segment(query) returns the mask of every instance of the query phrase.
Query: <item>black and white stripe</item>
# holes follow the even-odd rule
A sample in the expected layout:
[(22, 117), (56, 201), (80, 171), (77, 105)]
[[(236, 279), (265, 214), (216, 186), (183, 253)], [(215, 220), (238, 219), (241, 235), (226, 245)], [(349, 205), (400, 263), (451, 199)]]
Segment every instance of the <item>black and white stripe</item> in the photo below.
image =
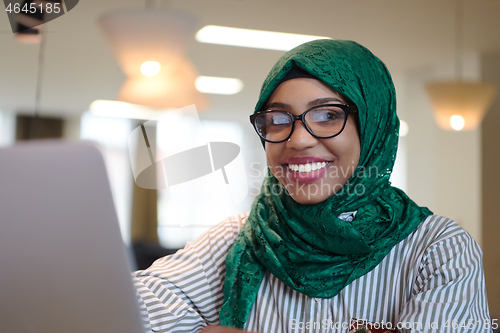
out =
[[(290, 289), (268, 272), (265, 276), (245, 328), (249, 331), (272, 333), (287, 332), (349, 332), (346, 328), (352, 318), (363, 319), (376, 323), (389, 323), (394, 327), (412, 327), (412, 332), (491, 332), (484, 282), (481, 250), (471, 236), (453, 221), (437, 215), (429, 217), (408, 237), (393, 248), (384, 260), (372, 271), (356, 280), (331, 299), (317, 299), (306, 296)], [(223, 285), (225, 273), (225, 256), (249, 214), (242, 214), (230, 218), (211, 229), (196, 241), (173, 255), (157, 260), (148, 270), (135, 272), (134, 276), (145, 326), (147, 332), (197, 332), (207, 325), (219, 323), (218, 317), (223, 298)]]

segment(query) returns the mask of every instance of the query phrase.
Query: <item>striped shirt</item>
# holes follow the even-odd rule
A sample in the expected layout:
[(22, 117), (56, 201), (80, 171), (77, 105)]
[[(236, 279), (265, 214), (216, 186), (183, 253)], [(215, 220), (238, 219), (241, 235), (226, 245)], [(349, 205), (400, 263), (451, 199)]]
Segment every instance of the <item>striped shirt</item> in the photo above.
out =
[[(346, 286), (337, 296), (329, 299), (312, 298), (292, 290), (268, 272), (264, 276), (257, 297), (245, 326), (245, 330), (266, 333), (291, 332), (349, 332), (350, 323), (355, 319), (368, 321), (375, 325), (417, 332), (492, 332), (486, 297), (482, 264), (482, 251), (470, 235), (453, 221), (437, 215), (428, 217), (420, 226), (405, 239), (395, 246), (375, 269)], [(219, 324), (219, 313), (223, 300), (223, 289), (225, 273), (225, 256), (248, 216), (248, 213), (232, 217), (208, 230), (204, 235), (175, 254), (158, 260), (147, 270), (134, 272), (134, 278), (146, 332), (197, 332), (206, 326)]]

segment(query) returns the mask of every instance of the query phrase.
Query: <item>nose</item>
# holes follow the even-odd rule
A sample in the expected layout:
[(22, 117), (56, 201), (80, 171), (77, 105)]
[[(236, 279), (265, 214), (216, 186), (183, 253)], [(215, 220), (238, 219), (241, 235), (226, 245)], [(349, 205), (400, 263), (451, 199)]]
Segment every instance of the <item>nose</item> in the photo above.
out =
[(294, 149), (301, 150), (313, 147), (318, 143), (318, 139), (311, 135), (307, 130), (304, 123), (300, 120), (296, 120), (293, 131), (289, 139), (286, 144), (288, 148), (292, 148)]

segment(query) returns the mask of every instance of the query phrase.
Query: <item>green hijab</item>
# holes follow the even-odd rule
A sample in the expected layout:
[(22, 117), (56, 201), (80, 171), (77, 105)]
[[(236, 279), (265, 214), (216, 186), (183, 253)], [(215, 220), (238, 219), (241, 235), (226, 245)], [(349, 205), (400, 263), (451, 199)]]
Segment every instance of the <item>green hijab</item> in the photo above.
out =
[[(399, 120), (396, 114), (396, 93), (390, 74), (384, 64), (366, 48), (352, 41), (332, 40), (317, 40), (300, 45), (283, 55), (274, 66), (264, 82), (255, 110), (259, 111), (281, 80), (294, 65), (313, 75), (350, 100), (358, 107), (360, 128), (360, 158), (356, 170), (341, 190), (323, 202), (312, 205), (299, 204), (292, 199), (285, 189), (269, 171), (260, 193), (255, 199), (249, 217), (227, 255), (223, 305), (220, 312), (221, 325), (243, 328), (255, 300), (266, 269), (292, 289), (311, 297), (322, 298), (332, 298), (353, 281), (369, 272), (377, 266), (395, 245), (407, 237), (432, 212), (415, 204), (402, 190), (391, 186), (389, 180), (395, 160), (398, 143)], [(338, 218), (341, 213), (357, 211), (353, 222)]]

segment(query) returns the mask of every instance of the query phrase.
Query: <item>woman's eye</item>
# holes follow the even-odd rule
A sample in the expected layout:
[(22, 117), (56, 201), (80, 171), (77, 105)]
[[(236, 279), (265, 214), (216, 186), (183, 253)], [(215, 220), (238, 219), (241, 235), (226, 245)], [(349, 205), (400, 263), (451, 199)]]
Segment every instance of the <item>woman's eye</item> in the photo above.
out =
[(342, 111), (343, 110), (328, 109), (324, 109), (326, 110), (319, 110), (311, 113), (311, 120), (314, 122), (321, 122), (332, 121), (336, 120), (343, 119), (344, 115)]
[(274, 118), (273, 119), (273, 125), (285, 125), (289, 123), (289, 120), (284, 117), (276, 117)]
[(276, 116), (276, 114), (272, 116), (271, 120), (271, 124), (274, 125), (286, 125), (290, 124), (290, 117), (286, 116), (287, 115), (277, 114)]

